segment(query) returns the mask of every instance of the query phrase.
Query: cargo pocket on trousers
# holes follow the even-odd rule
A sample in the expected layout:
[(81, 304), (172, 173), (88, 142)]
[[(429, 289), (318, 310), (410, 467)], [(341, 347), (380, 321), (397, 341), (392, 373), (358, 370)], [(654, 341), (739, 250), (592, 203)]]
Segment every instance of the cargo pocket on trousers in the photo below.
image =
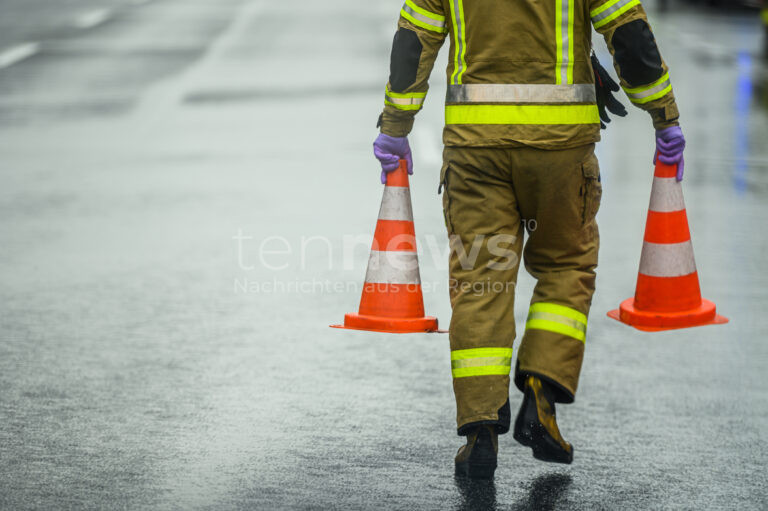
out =
[(438, 193), (443, 195), (443, 208), (445, 224), (449, 234), (454, 234), (453, 224), (452, 224), (450, 211), (451, 203), (449, 188), (449, 166), (446, 162), (441, 168), (439, 189), (438, 187)]
[(594, 220), (599, 209), (602, 195), (602, 189), (599, 166), (596, 156), (593, 153), (581, 166), (582, 169), (583, 183), (581, 190), (581, 195), (583, 200), (582, 219), (583, 226)]

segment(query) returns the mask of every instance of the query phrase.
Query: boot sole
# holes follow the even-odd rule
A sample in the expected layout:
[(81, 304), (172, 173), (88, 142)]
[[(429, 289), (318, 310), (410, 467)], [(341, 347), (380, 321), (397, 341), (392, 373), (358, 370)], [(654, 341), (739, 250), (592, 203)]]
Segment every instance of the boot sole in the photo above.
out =
[(472, 479), (478, 479), (483, 480), (492, 479), (494, 476), (496, 465), (494, 464), (482, 464), (476, 463), (464, 462), (462, 463), (456, 464), (455, 471), (455, 475), (459, 477), (464, 477)]
[(513, 438), (524, 446), (532, 448), (534, 458), (542, 461), (554, 463), (571, 464), (573, 460), (573, 452), (568, 452), (551, 445), (551, 441), (548, 441), (548, 435), (544, 427), (536, 423), (528, 423), (522, 428), (515, 428)]

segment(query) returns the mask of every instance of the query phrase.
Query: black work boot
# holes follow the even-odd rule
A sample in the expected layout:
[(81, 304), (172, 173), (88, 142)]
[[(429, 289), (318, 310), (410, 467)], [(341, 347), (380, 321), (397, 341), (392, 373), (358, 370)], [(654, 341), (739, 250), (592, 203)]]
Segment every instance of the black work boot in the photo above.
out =
[(468, 477), (474, 479), (492, 479), (497, 466), (498, 436), (495, 426), (489, 425), (481, 425), (471, 431), (467, 434), (467, 444), (460, 447), (455, 459), (455, 475), (463, 477)]
[(571, 464), (573, 458), (573, 447), (561, 437), (556, 420), (554, 399), (548, 385), (536, 376), (527, 376), (525, 384), (524, 398), (514, 426), (514, 438), (521, 444), (532, 448), (534, 457), (542, 461)]

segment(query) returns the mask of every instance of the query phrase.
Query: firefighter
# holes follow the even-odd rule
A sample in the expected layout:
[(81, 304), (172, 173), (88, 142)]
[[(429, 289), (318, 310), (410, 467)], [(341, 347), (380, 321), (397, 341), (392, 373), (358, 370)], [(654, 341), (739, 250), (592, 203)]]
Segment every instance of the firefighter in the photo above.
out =
[(631, 102), (650, 113), (657, 135), (657, 155), (666, 163), (679, 163), (681, 180), (684, 142), (668, 72), (639, 0), (566, 0), (507, 2), (484, 0), (405, 0), (392, 46), (390, 72), (374, 152), (382, 167), (382, 181), (405, 158), (412, 170), (411, 153), (407, 137), (427, 95), (429, 75), (446, 36), (450, 42), (445, 109), (444, 160), (440, 177), (445, 221), (451, 245), (450, 295), (453, 314), (450, 326), (451, 363), (457, 410), (457, 432), (467, 439), (455, 458), (456, 474), (478, 478), (492, 478), (497, 463), (498, 435), (509, 431), (511, 420), (509, 393), (513, 341), (516, 335), (513, 311), (514, 289), (519, 263), (537, 280), (514, 370), (514, 383), (524, 396), (514, 426), (514, 439), (530, 448), (537, 459), (571, 464), (574, 448), (561, 437), (556, 421), (555, 404), (574, 402), (585, 347), (588, 314), (594, 289), (599, 240), (595, 218), (601, 199), (600, 173), (593, 146), (600, 138), (601, 121), (610, 121), (605, 109), (622, 116), (627, 113), (611, 93), (620, 89), (591, 53), (591, 27), (604, 35), (623, 89)]

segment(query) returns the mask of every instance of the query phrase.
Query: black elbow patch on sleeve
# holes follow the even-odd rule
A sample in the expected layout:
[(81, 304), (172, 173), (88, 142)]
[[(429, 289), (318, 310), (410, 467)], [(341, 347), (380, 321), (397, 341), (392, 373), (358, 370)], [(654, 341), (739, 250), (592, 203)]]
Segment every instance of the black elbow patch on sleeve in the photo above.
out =
[(660, 54), (654, 37), (647, 23), (643, 20), (638, 19), (617, 27), (613, 35), (612, 42), (615, 52), (614, 56), (619, 67), (620, 75), (632, 86), (638, 86), (648, 84), (660, 78), (664, 73)]
[(406, 28), (400, 28), (395, 35), (392, 48), (389, 80), (392, 92), (402, 92), (415, 83), (416, 79), (423, 46), (416, 33)]

